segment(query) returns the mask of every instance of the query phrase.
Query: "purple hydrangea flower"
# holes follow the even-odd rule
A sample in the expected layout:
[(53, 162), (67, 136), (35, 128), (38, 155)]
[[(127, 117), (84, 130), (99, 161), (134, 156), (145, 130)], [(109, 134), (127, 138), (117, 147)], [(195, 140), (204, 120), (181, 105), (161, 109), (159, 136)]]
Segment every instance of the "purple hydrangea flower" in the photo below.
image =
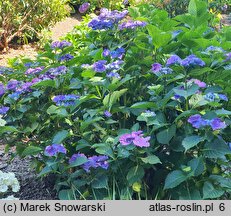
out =
[(108, 118), (109, 118), (113, 115), (107, 110), (105, 111), (104, 112), (104, 116)]
[(45, 148), (45, 152), (44, 152), (46, 156), (51, 156), (49, 157), (56, 156), (57, 156), (58, 153), (61, 153), (66, 154), (67, 150), (66, 149), (63, 145), (64, 144), (53, 144), (51, 145), (50, 145)]
[(211, 126), (213, 130), (217, 130), (226, 128), (226, 126), (225, 122), (224, 122), (219, 118), (214, 118), (214, 119), (210, 121), (210, 126)]
[(200, 87), (201, 88), (206, 88), (207, 84), (206, 86), (206, 83), (197, 79), (190, 79), (192, 80), (188, 80), (194, 83)]
[(40, 76), (44, 78), (45, 77), (52, 79), (54, 79), (56, 77), (66, 73), (67, 69), (67, 67), (63, 65), (62, 65), (60, 66), (59, 66), (55, 68), (51, 68), (45, 73), (47, 74), (41, 74), (44, 76)]
[(158, 72), (162, 69), (162, 65), (159, 63), (155, 63), (152, 65), (152, 69), (151, 69), (154, 73)]
[(177, 55), (172, 55), (167, 61), (166, 66), (168, 66), (176, 64), (181, 64), (182, 59)]
[(5, 89), (3, 84), (1, 82), (0, 84), (0, 97), (5, 94)]
[(75, 105), (75, 101), (80, 98), (79, 97), (78, 95), (70, 94), (68, 95), (58, 95), (53, 98), (53, 102), (55, 102), (57, 106), (70, 106)]
[(140, 21), (135, 21), (129, 20), (129, 21), (121, 23), (122, 24), (119, 24), (118, 28), (119, 30), (130, 29), (135, 29), (139, 27), (144, 27), (148, 24), (146, 22)]
[(167, 67), (163, 67), (160, 71), (161, 74), (163, 75), (172, 74), (173, 70), (172, 69)]
[(58, 59), (62, 62), (64, 61), (68, 61), (74, 58), (74, 56), (70, 54), (66, 54), (62, 56)]
[(94, 30), (99, 30), (112, 29), (113, 27), (113, 22), (110, 20), (101, 20), (97, 17), (98, 18), (94, 18), (90, 23), (89, 21), (88, 27), (92, 28)]
[(227, 61), (231, 60), (231, 52), (230, 52), (226, 54), (225, 53), (226, 58), (226, 62)]
[(32, 68), (26, 69), (28, 70), (24, 73), (27, 75), (32, 75), (40, 73), (43, 71), (44, 67), (43, 66), (41, 67)]
[(205, 62), (199, 58), (192, 54), (193, 55), (190, 55), (181, 61), (181, 65), (184, 67), (188, 67), (201, 66), (201, 67), (205, 66)]
[(120, 136), (119, 141), (121, 144), (122, 145), (129, 145), (133, 143), (135, 146), (144, 147), (148, 147), (150, 146), (150, 142), (149, 144), (150, 137), (148, 137), (144, 138), (142, 132), (143, 131), (136, 131), (138, 132), (133, 132), (130, 134), (122, 134), (124, 135)]
[(0, 107), (0, 115), (3, 115), (7, 113), (10, 108), (5, 106), (1, 106), (3, 107)]
[(7, 85), (6, 88), (9, 90), (16, 90), (16, 89), (20, 82), (16, 80), (10, 80)]
[(80, 158), (84, 158), (87, 159), (87, 158), (84, 154), (80, 153), (76, 153), (78, 154), (73, 154), (71, 158), (69, 160), (69, 164), (71, 164), (75, 162), (76, 160), (76, 159)]
[(106, 71), (107, 67), (106, 69), (106, 65), (107, 61), (103, 60), (100, 60), (96, 62), (92, 65), (93, 70), (96, 72), (102, 72)]
[(61, 41), (58, 41), (52, 42), (51, 47), (53, 49), (63, 49), (63, 48), (72, 46), (72, 43), (69, 42), (65, 40)]
[(79, 11), (80, 13), (84, 13), (89, 9), (90, 5), (90, 3), (86, 2), (84, 3), (79, 7)]
[(110, 55), (110, 50), (108, 49), (104, 49), (102, 54), (105, 58), (106, 57)]
[(210, 123), (208, 121), (203, 119), (201, 115), (197, 114), (196, 115), (190, 116), (188, 120), (189, 123), (193, 125), (192, 126), (198, 129), (202, 127), (206, 126)]
[(107, 160), (109, 159), (108, 156), (101, 155), (99, 156), (93, 156), (88, 158), (88, 162), (87, 162), (83, 164), (83, 168), (86, 172), (90, 172), (90, 168), (96, 168), (100, 167), (107, 170), (109, 166), (109, 164)]
[(222, 94), (218, 94), (218, 95), (221, 100), (228, 101), (228, 97), (226, 95)]

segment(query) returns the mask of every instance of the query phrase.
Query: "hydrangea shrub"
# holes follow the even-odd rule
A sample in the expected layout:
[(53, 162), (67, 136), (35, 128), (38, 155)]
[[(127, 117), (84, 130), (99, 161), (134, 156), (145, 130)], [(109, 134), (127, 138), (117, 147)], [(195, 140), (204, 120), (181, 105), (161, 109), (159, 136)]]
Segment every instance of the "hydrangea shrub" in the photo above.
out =
[[(87, 16), (82, 24), (66, 36), (66, 40), (53, 43), (45, 47), (45, 52), (39, 54), (36, 61), (25, 59), (14, 59), (13, 69), (2, 68), (2, 82), (0, 86), (1, 114), (1, 138), (10, 145), (16, 144), (17, 154), (24, 157), (28, 155), (33, 156), (35, 165), (40, 177), (51, 173), (57, 176), (55, 186), (61, 199), (201, 199), (230, 198), (230, 132), (230, 108), (229, 99), (231, 91), (227, 85), (230, 81), (227, 75), (230, 71), (229, 44), (228, 28), (221, 32), (217, 32), (208, 25), (210, 17), (201, 5), (204, 14), (196, 14), (181, 15), (173, 19), (169, 18), (166, 12), (149, 5), (143, 5), (123, 11), (111, 11), (103, 8), (98, 16), (91, 17)], [(61, 56), (73, 56), (61, 62)], [(222, 77), (226, 77), (226, 85)]]

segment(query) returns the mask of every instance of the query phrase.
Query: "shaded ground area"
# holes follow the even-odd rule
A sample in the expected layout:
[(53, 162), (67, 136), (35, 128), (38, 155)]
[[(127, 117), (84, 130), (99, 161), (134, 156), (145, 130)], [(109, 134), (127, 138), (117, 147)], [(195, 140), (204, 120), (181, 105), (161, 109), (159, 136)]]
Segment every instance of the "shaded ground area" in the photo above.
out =
[[(21, 55), (24, 56), (32, 58), (32, 59), (36, 57), (38, 49), (35, 44), (28, 44), (30, 45), (16, 46), (18, 45), (11, 46), (8, 52), (0, 52), (0, 66), (7, 66), (8, 59), (16, 57)], [(52, 35), (51, 37), (52, 41), (56, 41), (57, 40), (61, 37), (64, 36), (74, 28), (74, 26), (78, 25), (81, 20), (81, 16), (78, 14), (70, 17), (68, 17), (62, 21), (58, 22), (55, 26), (51, 28)]]
[(40, 179), (36, 177), (36, 173), (31, 170), (30, 165), (30, 160), (29, 158), (23, 159), (21, 159), (17, 157), (12, 161), (10, 161), (10, 156), (13, 152), (11, 150), (8, 155), (4, 154), (4, 146), (0, 144), (0, 170), (4, 172), (14, 172), (19, 182), (21, 187), (19, 192), (18, 193), (14, 193), (14, 196), (20, 199), (21, 200), (52, 200), (57, 199), (55, 190), (53, 189), (54, 187), (54, 180), (52, 177), (48, 177), (43, 179)]

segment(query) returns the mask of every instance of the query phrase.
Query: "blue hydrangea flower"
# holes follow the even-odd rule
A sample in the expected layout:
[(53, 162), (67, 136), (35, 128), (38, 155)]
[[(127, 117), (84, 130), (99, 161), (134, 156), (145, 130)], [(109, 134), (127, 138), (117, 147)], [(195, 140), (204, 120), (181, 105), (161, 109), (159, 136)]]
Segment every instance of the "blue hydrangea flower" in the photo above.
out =
[(219, 118), (214, 118), (214, 119), (210, 121), (210, 126), (211, 126), (213, 130), (217, 130), (226, 128), (226, 126), (225, 122), (224, 122)]
[(230, 61), (231, 59), (231, 52), (225, 54), (226, 58), (226, 61)]
[(70, 54), (66, 54), (62, 56), (58, 59), (62, 62), (64, 61), (68, 61), (74, 58), (74, 56)]
[(53, 49), (65, 49), (63, 48), (68, 47), (72, 46), (72, 43), (69, 42), (65, 40), (61, 41), (58, 41), (52, 42), (51, 47)]
[(120, 79), (121, 78), (119, 74), (116, 72), (109, 72), (105, 75), (109, 78), (115, 78)]
[(7, 84), (6, 88), (9, 90), (12, 90), (13, 91), (14, 89), (15, 91), (20, 82), (16, 80), (10, 80)]
[(168, 66), (176, 64), (181, 64), (182, 59), (177, 55), (172, 55), (167, 61), (166, 66)]
[(107, 67), (106, 69), (106, 65), (107, 61), (105, 60), (100, 60), (96, 62), (92, 65), (93, 70), (96, 72), (102, 72), (106, 71)]
[(108, 161), (107, 160), (109, 159), (108, 156), (101, 155), (99, 156), (93, 156), (88, 158), (88, 162), (84, 163), (82, 167), (83, 167), (83, 168), (86, 172), (90, 172), (90, 168), (94, 168), (95, 169), (100, 167), (106, 170), (108, 169), (109, 165)]
[(64, 144), (53, 144), (51, 145), (50, 145), (45, 148), (45, 152), (43, 153), (47, 156), (51, 156), (49, 157), (56, 156), (57, 156), (58, 153), (61, 153), (66, 154), (67, 150), (66, 149), (63, 145)]
[(209, 121), (206, 120), (202, 118), (202, 116), (198, 114), (194, 115), (193, 115), (189, 117), (188, 121), (191, 125), (192, 123), (192, 126), (198, 129), (205, 126), (209, 125)]
[(75, 105), (77, 99), (79, 99), (79, 96), (78, 95), (70, 94), (68, 95), (58, 95), (53, 98), (53, 102), (55, 102), (57, 106), (71, 106)]
[(226, 95), (222, 94), (218, 94), (218, 95), (220, 99), (221, 100), (228, 101), (228, 97)]
[(214, 46), (210, 46), (206, 48), (205, 52), (208, 53), (212, 53), (217, 52), (222, 53), (225, 51), (220, 47)]
[(129, 21), (121, 23), (122, 24), (119, 24), (118, 28), (119, 30), (130, 29), (135, 29), (139, 27), (144, 27), (148, 24), (146, 22), (140, 21), (135, 21), (129, 20)]
[(17, 101), (22, 93), (23, 92), (18, 90), (13, 93), (8, 95), (8, 97), (16, 101)]
[(3, 83), (0, 82), (0, 97), (5, 94), (5, 89)]
[(5, 115), (8, 111), (10, 108), (6, 106), (1, 106), (0, 109), (0, 115)]
[(117, 70), (121, 69), (121, 65), (125, 62), (121, 60), (117, 60), (107, 65), (107, 69), (110, 70)]
[(108, 118), (109, 118), (113, 115), (107, 110), (105, 111), (104, 112), (104, 116)]
[(201, 67), (205, 66), (205, 62), (199, 58), (192, 54), (193, 55), (190, 55), (181, 61), (181, 65), (184, 67), (188, 67), (201, 66)]
[(204, 97), (205, 100), (212, 102), (214, 102), (216, 98), (216, 94), (214, 93), (208, 92), (210, 93), (207, 93)]

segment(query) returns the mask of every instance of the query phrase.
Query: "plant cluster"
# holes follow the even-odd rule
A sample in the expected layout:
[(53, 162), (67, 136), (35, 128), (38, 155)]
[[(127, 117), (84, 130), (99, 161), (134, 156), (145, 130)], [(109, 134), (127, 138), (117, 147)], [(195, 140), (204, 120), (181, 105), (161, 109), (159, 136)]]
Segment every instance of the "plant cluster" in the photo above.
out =
[[(16, 177), (15, 178), (15, 174), (11, 172), (7, 173), (5, 173), (1, 171), (0, 172), (0, 198), (2, 198), (2, 194), (7, 192), (9, 188), (11, 188), (13, 192), (18, 192), (20, 188), (19, 183)], [(2, 199), (3, 200), (14, 200), (18, 198), (13, 197), (15, 196), (12, 196), (12, 195)]]
[(24, 41), (28, 41), (28, 39), (33, 39), (37, 37), (42, 30), (52, 25), (66, 16), (68, 12), (65, 6), (65, 2), (62, 0), (45, 0), (41, 1), (33, 0), (5, 0), (0, 2), (0, 50), (8, 48), (10, 42), (17, 39), (21, 39)]
[(55, 42), (45, 47), (45, 51), (39, 54), (34, 62), (24, 58), (12, 60), (12, 68), (1, 68), (0, 101), (0, 129), (1, 139), (10, 146), (16, 144), (17, 154), (23, 157), (30, 155), (34, 158), (33, 165), (41, 176), (52, 174), (57, 176), (55, 186), (61, 199), (219, 199), (230, 199), (231, 186), (230, 165), (231, 122), (230, 99), (231, 93), (230, 82), (231, 48), (230, 27), (225, 27), (218, 33), (211, 25), (211, 16), (207, 10), (207, 5), (195, 0), (191, 0), (187, 13), (170, 18), (165, 10), (160, 10), (151, 5), (144, 4), (121, 12), (102, 9), (98, 16), (86, 16), (81, 24), (66, 36), (66, 40)]

